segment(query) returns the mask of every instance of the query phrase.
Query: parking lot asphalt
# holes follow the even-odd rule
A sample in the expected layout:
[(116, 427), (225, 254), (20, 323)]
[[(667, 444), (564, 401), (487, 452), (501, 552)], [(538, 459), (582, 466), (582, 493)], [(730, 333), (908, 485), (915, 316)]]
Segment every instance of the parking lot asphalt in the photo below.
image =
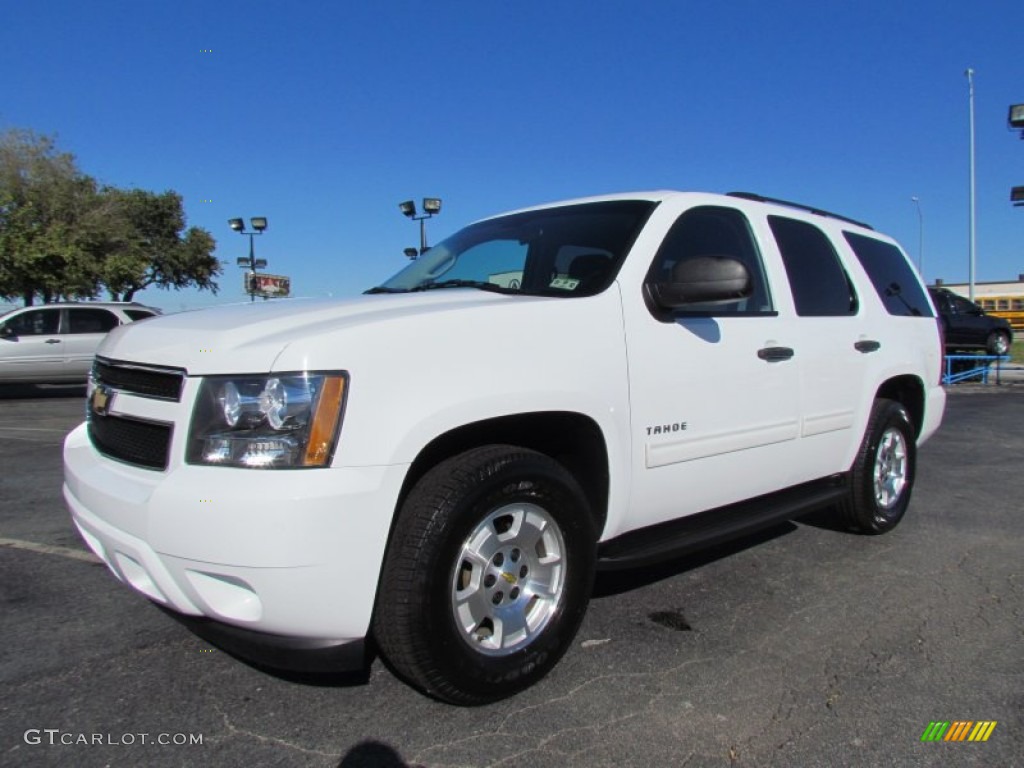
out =
[[(365, 682), (281, 677), (255, 669), (209, 646), (114, 579), (83, 547), (60, 498), (61, 440), (83, 413), (81, 390), (18, 388), (0, 394), (0, 765), (149, 766), (581, 766), (1024, 766), (1024, 386), (964, 386), (951, 395), (944, 426), (919, 454), (918, 482), (907, 517), (893, 533), (882, 537), (857, 536), (836, 529), (826, 514), (786, 524), (742, 541), (654, 569), (601, 576), (576, 644), (544, 682), (512, 699), (483, 708), (461, 709), (434, 702), (399, 682), (378, 658)], [(987, 742), (922, 742), (921, 736), (932, 721), (996, 721)]]

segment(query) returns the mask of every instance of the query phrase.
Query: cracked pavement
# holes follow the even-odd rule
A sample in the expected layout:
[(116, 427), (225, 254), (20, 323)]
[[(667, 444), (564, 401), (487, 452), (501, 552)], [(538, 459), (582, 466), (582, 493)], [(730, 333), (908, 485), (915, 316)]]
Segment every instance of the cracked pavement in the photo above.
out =
[[(907, 517), (893, 533), (882, 537), (855, 536), (836, 529), (827, 513), (816, 515), (659, 568), (600, 575), (587, 617), (572, 649), (543, 683), (506, 702), (465, 710), (436, 703), (405, 686), (377, 659), (365, 685), (281, 677), (257, 670), (207, 645), (114, 580), (103, 567), (61, 550), (84, 551), (60, 499), (60, 439), (82, 414), (82, 399), (59, 391), (27, 398), (0, 395), (0, 634), (0, 765), (151, 766), (228, 765), (458, 768), (512, 766), (841, 766), (1024, 765), (1024, 471), (1024, 388), (986, 388), (952, 393), (944, 427), (920, 452), (918, 481)], [(986, 743), (921, 743), (921, 733), (932, 720), (994, 720), (999, 723)], [(125, 734), (202, 734), (202, 745), (126, 744)], [(55, 745), (26, 743), (27, 730), (60, 729)], [(102, 733), (111, 744), (60, 744), (59, 738)], [(38, 543), (36, 550), (2, 542)]]

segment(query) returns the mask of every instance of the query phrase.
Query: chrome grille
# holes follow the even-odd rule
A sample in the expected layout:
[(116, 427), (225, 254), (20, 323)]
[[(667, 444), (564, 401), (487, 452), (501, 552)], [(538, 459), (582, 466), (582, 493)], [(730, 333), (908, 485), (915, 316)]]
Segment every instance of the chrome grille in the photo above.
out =
[(97, 358), (93, 367), (93, 379), (98, 384), (103, 384), (115, 390), (140, 396), (180, 402), (185, 373), (182, 369), (161, 368)]

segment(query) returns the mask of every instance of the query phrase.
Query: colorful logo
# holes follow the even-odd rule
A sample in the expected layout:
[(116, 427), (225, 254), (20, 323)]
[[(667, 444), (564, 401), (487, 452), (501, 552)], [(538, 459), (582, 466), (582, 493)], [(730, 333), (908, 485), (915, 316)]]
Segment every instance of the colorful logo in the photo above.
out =
[(921, 741), (933, 742), (940, 741), (966, 741), (979, 742), (988, 741), (998, 721), (931, 721), (921, 736)]

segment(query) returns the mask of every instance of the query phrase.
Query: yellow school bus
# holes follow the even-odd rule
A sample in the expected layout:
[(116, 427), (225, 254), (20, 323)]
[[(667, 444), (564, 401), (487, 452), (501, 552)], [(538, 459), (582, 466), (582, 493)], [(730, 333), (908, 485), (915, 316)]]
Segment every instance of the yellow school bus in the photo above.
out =
[(1007, 319), (1015, 332), (1024, 331), (1024, 296), (1016, 295), (998, 295), (988, 296), (976, 297), (976, 303), (989, 314)]

